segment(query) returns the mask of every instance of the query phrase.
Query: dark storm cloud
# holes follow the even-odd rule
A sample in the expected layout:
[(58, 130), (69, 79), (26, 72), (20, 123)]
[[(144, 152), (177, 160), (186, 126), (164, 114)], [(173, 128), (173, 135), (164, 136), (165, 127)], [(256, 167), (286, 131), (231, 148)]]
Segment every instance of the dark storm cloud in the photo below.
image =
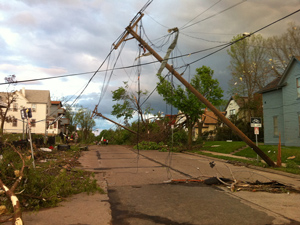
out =
[[(0, 45), (1, 49), (0, 76), (15, 73), (19, 80), (54, 76), (73, 73), (78, 73), (97, 70), (108, 54), (114, 42), (129, 24), (131, 20), (147, 1), (129, 0), (125, 1), (113, 0), (54, 0), (50, 1), (38, 0), (23, 0), (21, 1), (7, 1), (0, 3)], [(252, 0), (244, 1), (224, 0), (220, 1), (198, 0), (166, 0), (162, 1), (154, 0), (146, 10), (143, 20), (143, 38), (163, 57), (173, 37), (169, 39), (160, 37), (168, 35), (167, 28), (178, 27), (180, 32), (177, 46), (171, 57), (198, 51), (200, 53), (168, 60), (176, 69), (186, 64), (190, 66), (178, 69), (179, 74), (184, 72), (183, 77), (189, 81), (195, 73), (195, 69), (205, 65), (214, 70), (214, 78), (218, 79), (226, 94), (231, 75), (228, 68), (230, 60), (225, 49), (206, 58), (206, 56), (214, 51), (208, 49), (229, 42), (233, 36), (246, 32), (253, 32), (296, 10), (300, 0), (283, 1), (279, 0)], [(104, 96), (100, 103), (99, 108), (103, 114), (109, 116), (111, 112), (113, 103), (111, 92), (121, 86), (126, 80), (133, 91), (137, 91), (138, 82), (137, 75), (140, 70), (140, 84), (142, 90), (153, 91), (158, 81), (156, 74), (159, 67), (157, 63), (146, 66), (115, 70), (112, 74), (103, 72), (106, 68), (110, 69), (138, 65), (137, 57), (140, 50), (135, 40), (127, 40), (125, 45), (112, 53), (109, 63), (105, 62), (99, 72), (90, 82), (78, 103), (92, 110), (98, 102), (100, 94), (104, 91)], [(28, 89), (49, 89), (53, 95), (74, 96), (72, 100), (78, 95), (91, 78), (93, 74), (49, 80), (37, 83), (25, 84)], [(293, 21), (300, 22), (300, 15), (296, 14), (260, 32), (265, 37), (285, 33), (287, 23)], [(145, 104), (150, 103), (155, 112), (160, 111), (167, 113), (170, 109), (155, 91)], [(141, 57), (141, 64), (156, 60), (152, 57)], [(102, 127), (108, 123), (101, 120)], [(175, 78), (175, 84), (180, 84)], [(163, 74), (168, 74), (164, 69)]]

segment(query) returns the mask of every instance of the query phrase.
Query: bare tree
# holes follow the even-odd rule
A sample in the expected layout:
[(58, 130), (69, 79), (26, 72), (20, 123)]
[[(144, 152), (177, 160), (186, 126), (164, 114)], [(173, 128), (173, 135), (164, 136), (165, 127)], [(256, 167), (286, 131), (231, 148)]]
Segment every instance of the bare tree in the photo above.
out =
[(299, 56), (300, 54), (300, 26), (298, 26), (293, 22), (292, 22), (288, 24), (288, 27), (285, 33), (284, 33), (280, 36), (274, 36), (267, 39), (266, 44), (267, 49), (269, 57), (269, 65), (274, 75), (279, 76), (281, 76), (283, 72), (290, 60), (292, 56)]
[[(0, 127), (0, 139), (3, 135), (3, 131), (5, 122), (10, 123), (11, 121), (12, 123), (15, 118), (7, 115), (9, 110), (14, 102), (16, 101), (16, 92), (14, 91), (9, 91), (5, 92), (1, 92), (0, 95), (0, 102), (2, 102), (2, 106), (0, 106), (0, 118), (1, 122)], [(12, 84), (16, 83), (15, 76), (16, 75), (10, 75), (7, 77), (5, 77), (5, 83), (6, 81), (9, 85)]]
[[(231, 58), (230, 64), (230, 68), (232, 73), (232, 78), (229, 84), (230, 91), (232, 95), (236, 95), (248, 98), (248, 103), (253, 102), (254, 94), (268, 83), (272, 78), (272, 76), (268, 62), (268, 58), (267, 51), (262, 47), (265, 46), (265, 41), (261, 35), (253, 35), (250, 37), (245, 39), (238, 42), (231, 46), (227, 52)], [(233, 38), (233, 41), (239, 40), (244, 36), (238, 35)], [(249, 106), (248, 111), (248, 116), (247, 120), (249, 120), (251, 116), (251, 110)]]

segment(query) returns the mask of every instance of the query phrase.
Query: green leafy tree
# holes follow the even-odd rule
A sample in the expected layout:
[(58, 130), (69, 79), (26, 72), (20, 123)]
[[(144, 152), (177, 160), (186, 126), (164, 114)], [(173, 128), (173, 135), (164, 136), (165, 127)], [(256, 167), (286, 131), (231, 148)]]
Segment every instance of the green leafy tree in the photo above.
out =
[(148, 95), (148, 91), (147, 90), (138, 92), (132, 92), (129, 87), (127, 82), (124, 82), (124, 87), (119, 87), (116, 91), (112, 91), (113, 97), (112, 95), (113, 101), (119, 102), (113, 105), (113, 110), (111, 114), (117, 116), (115, 117), (119, 118), (123, 117), (125, 121), (125, 124), (128, 125), (128, 121), (133, 118), (134, 113), (137, 112), (139, 115), (143, 124), (145, 124), (145, 122), (144, 115), (149, 114), (152, 110), (149, 105), (143, 108), (140, 105), (138, 99)]
[(83, 141), (86, 142), (88, 142), (94, 135), (92, 132), (93, 128), (95, 125), (96, 124), (94, 120), (92, 118), (91, 120), (92, 112), (92, 111), (88, 109), (81, 107), (80, 108), (76, 113), (75, 118), (74, 116), (74, 121), (77, 125), (81, 132)]
[[(158, 93), (162, 96), (167, 103), (173, 106), (179, 110), (185, 115), (186, 121), (186, 126), (188, 130), (188, 148), (191, 148), (192, 142), (192, 130), (195, 123), (199, 122), (200, 117), (203, 113), (206, 106), (189, 90), (183, 88), (179, 85), (174, 89), (173, 84), (162, 77), (161, 74), (157, 74), (159, 81), (157, 88)], [(214, 105), (218, 105), (222, 102), (221, 98), (223, 97), (223, 90), (219, 87), (219, 83), (217, 79), (212, 79), (214, 71), (205, 65), (200, 68), (195, 69), (197, 73), (192, 79), (190, 84)], [(200, 130), (199, 135), (201, 132), (201, 124), (198, 130)]]

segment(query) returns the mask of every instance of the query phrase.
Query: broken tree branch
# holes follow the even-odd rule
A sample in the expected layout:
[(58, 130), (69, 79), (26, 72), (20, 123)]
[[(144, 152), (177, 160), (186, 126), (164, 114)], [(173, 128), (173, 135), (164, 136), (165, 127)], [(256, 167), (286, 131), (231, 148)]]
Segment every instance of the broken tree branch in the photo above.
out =
[(19, 176), (10, 189), (3, 183), (1, 179), (0, 180), (0, 187), (4, 190), (6, 194), (10, 199), (12, 203), (14, 211), (13, 219), (12, 220), (12, 224), (17, 225), (23, 225), (22, 214), (19, 200), (18, 199), (14, 192), (17, 187), (21, 181), (23, 177), (23, 172), (25, 167), (25, 163), (24, 159), (22, 155), (14, 146), (10, 145), (10, 146), (20, 157), (22, 161), (22, 167), (20, 171), (19, 172)]

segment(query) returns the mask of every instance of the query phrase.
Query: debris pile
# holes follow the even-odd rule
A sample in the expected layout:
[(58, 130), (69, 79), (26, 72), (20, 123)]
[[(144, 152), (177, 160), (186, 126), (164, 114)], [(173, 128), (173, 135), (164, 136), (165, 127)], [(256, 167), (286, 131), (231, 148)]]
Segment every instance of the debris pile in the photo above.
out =
[(219, 186), (225, 186), (233, 192), (240, 191), (262, 192), (277, 193), (299, 193), (300, 195), (300, 190), (298, 190), (290, 186), (280, 183), (276, 181), (264, 182), (257, 181), (253, 182), (248, 182), (238, 181), (226, 178), (212, 177), (210, 177), (206, 179), (174, 179), (169, 182), (172, 184), (187, 184), (194, 185), (201, 184)]

